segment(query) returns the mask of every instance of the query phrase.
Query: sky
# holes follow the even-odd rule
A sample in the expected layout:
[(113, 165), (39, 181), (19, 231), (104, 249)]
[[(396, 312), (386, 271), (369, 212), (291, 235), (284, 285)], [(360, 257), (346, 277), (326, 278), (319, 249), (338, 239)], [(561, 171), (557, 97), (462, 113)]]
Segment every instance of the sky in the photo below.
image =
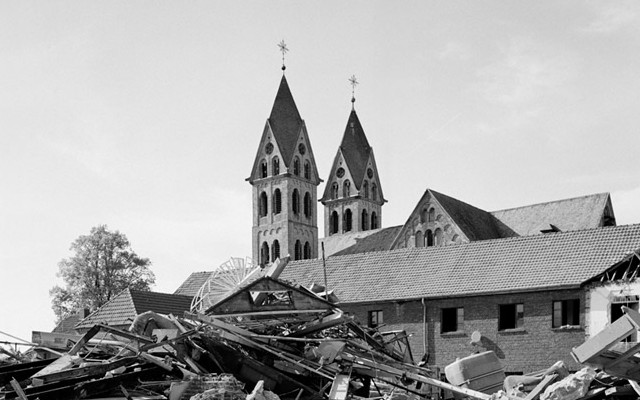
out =
[[(389, 200), (382, 211), (382, 226), (402, 225), (427, 187), (490, 211), (609, 191), (618, 225), (640, 223), (640, 1), (332, 1), (7, 1), (0, 2), (0, 331), (30, 341), (32, 331), (50, 331), (55, 323), (48, 290), (61, 282), (57, 275), (59, 261), (72, 255), (69, 248), (75, 238), (102, 224), (126, 234), (136, 254), (150, 259), (156, 278), (155, 292), (173, 292), (191, 272), (211, 270), (231, 258), (251, 255), (251, 187), (246, 181), (282, 75), (278, 41), (287, 42), (286, 76), (301, 115), (305, 121), (320, 175), (326, 181), (352, 106), (350, 76), (358, 77), (355, 108), (375, 154), (384, 196)], [(325, 232), (319, 215), (319, 233)]]

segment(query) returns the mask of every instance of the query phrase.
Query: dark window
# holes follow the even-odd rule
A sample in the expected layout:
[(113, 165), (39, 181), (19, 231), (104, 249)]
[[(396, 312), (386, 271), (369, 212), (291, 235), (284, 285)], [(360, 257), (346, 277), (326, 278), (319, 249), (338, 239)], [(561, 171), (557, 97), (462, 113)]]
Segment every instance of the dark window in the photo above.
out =
[(273, 207), (273, 211), (276, 215), (281, 213), (281, 192), (278, 188), (274, 192)]
[(570, 299), (572, 300), (553, 301), (553, 316), (552, 327), (556, 328), (567, 325), (577, 326), (580, 325), (580, 306), (579, 299)]
[(280, 172), (279, 165), (279, 161), (278, 157), (274, 157), (272, 161), (272, 175), (278, 175)]
[(266, 178), (268, 175), (267, 167), (267, 163), (264, 159), (261, 163), (261, 169), (260, 174), (261, 178)]
[(504, 330), (511, 329), (522, 328), (524, 323), (524, 307), (522, 303), (516, 304), (507, 304), (499, 306), (499, 313), (498, 330)]
[(295, 244), (294, 259), (294, 260), (298, 260), (302, 259), (302, 246), (300, 241), (298, 239)]
[(260, 217), (264, 217), (267, 215), (268, 203), (267, 195), (265, 192), (261, 192), (260, 196), (259, 209), (259, 213)]
[(304, 213), (305, 217), (310, 218), (312, 213), (312, 206), (311, 197), (309, 192), (306, 192), (304, 198)]
[(368, 311), (368, 326), (374, 328), (379, 326), (379, 325), (383, 324), (383, 311), (381, 310), (376, 310), (372, 311)]
[(371, 189), (371, 194), (372, 200), (377, 201), (377, 186), (374, 184), (372, 184)]
[(294, 175), (299, 176), (300, 174), (300, 161), (298, 157), (295, 157), (293, 163), (293, 173)]
[(306, 179), (310, 179), (310, 165), (308, 161), (305, 161), (304, 166), (304, 178)]
[(363, 196), (366, 200), (367, 199), (369, 198), (369, 194), (368, 181), (365, 180), (363, 184), (362, 193), (363, 191)]
[(349, 197), (350, 195), (350, 182), (349, 180), (345, 180), (343, 184), (343, 197)]
[(333, 182), (331, 192), (331, 199), (336, 199), (338, 196), (339, 191), (339, 187), (337, 182)]
[[(635, 295), (625, 295), (621, 294), (610, 298), (610, 320), (612, 323), (624, 315), (623, 306), (635, 311), (638, 311), (639, 307), (639, 296)], [(634, 331), (633, 333), (622, 340), (622, 341), (627, 342), (637, 342), (637, 331)]]
[(274, 261), (280, 257), (280, 248), (279, 241), (275, 239), (272, 245), (272, 258)]
[(426, 246), (429, 247), (434, 245), (433, 234), (431, 230), (427, 230), (426, 233)]
[(441, 309), (441, 333), (451, 332), (462, 331), (464, 327), (464, 309), (461, 307), (457, 308), (445, 308)]
[(339, 223), (339, 217), (337, 212), (333, 211), (330, 218), (330, 234), (334, 234), (338, 233)]
[(361, 221), (361, 230), (364, 231), (368, 230), (368, 214), (367, 210), (362, 210)]
[(348, 232), (352, 230), (352, 213), (350, 209), (347, 209), (344, 214), (344, 221), (343, 230), (346, 232)]
[(305, 242), (304, 247), (303, 259), (311, 259), (311, 247), (309, 243), (310, 242)]
[(260, 263), (261, 265), (265, 265), (269, 263), (269, 247), (267, 243), (263, 242), (261, 249)]
[(293, 189), (292, 200), (292, 211), (296, 216), (299, 212), (300, 204), (300, 198), (299, 193), (297, 189)]
[(376, 212), (372, 212), (371, 215), (371, 229), (377, 229), (378, 227), (378, 221)]

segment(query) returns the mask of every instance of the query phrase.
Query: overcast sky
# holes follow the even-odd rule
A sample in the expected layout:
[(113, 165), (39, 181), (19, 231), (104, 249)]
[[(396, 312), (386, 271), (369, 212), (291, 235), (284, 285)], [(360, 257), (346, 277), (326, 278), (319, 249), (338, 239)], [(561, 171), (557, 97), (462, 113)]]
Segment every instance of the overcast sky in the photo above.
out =
[(70, 242), (102, 223), (125, 234), (138, 254), (151, 259), (157, 280), (156, 291), (171, 292), (192, 272), (212, 269), (232, 256), (251, 255), (251, 187), (246, 181), (281, 78), (281, 57), (276, 44), (284, 38), (290, 50), (286, 58), (288, 82), (308, 131), (321, 177), (326, 180), (351, 109), (349, 76), (358, 76), (356, 109), (375, 154), (387, 203), (383, 209), (382, 226), (402, 225), (427, 187), (489, 211), (610, 191), (618, 224), (640, 223), (640, 2), (632, 1), (259, 1), (0, 1), (0, 330), (30, 340), (31, 330), (51, 330), (55, 324), (48, 291), (57, 281), (58, 261), (70, 256)]

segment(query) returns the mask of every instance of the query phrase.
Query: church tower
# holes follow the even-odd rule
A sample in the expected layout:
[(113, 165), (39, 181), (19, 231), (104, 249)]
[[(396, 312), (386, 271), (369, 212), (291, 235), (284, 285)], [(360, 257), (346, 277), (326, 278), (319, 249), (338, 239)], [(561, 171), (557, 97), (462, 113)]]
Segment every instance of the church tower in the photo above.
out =
[(301, 118), (283, 72), (279, 88), (269, 117), (266, 122), (250, 176), (247, 180), (253, 187), (253, 209), (252, 256), (255, 263), (264, 264), (272, 262), (278, 258), (289, 255), (294, 259), (309, 259), (318, 257), (317, 198), (317, 187), (322, 181), (319, 177), (313, 153), (305, 124)]
[[(321, 201), (325, 209), (324, 221), (325, 231), (325, 237), (342, 233), (359, 232), (382, 228), (382, 218), (381, 207), (386, 201), (383, 195), (373, 150), (369, 144), (354, 107), (355, 97), (352, 96), (352, 108), (342, 140), (334, 160)], [(351, 80), (354, 89), (357, 82), (353, 76)]]

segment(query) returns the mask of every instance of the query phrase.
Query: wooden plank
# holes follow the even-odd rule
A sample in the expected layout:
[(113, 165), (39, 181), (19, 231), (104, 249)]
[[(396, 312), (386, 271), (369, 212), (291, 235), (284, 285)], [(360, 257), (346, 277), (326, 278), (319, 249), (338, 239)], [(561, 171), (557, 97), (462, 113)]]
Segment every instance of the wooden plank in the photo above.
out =
[(614, 345), (627, 336), (632, 332), (636, 330), (636, 327), (626, 315), (610, 325), (578, 347), (572, 349), (572, 353), (578, 362), (583, 363), (589, 363), (591, 358), (601, 353)]
[(28, 399), (22, 388), (16, 379), (12, 379), (10, 383), (17, 395), (21, 400), (28, 400)]
[(640, 330), (640, 314), (639, 312), (629, 308), (625, 306), (622, 306), (622, 310), (625, 314), (635, 326), (636, 330)]
[(109, 363), (97, 364), (79, 368), (74, 368), (42, 375), (32, 378), (32, 386), (40, 386), (54, 382), (61, 381), (78, 377), (86, 377), (86, 378), (104, 375), (107, 372), (122, 366), (126, 366), (134, 363), (137, 361), (137, 357), (125, 357)]
[(350, 379), (350, 374), (338, 374), (335, 378), (331, 387), (330, 392), (328, 396), (329, 400), (346, 400), (348, 392)]
[(551, 375), (546, 375), (542, 381), (526, 396), (524, 400), (535, 400), (548, 385), (549, 386), (557, 377), (556, 373)]

